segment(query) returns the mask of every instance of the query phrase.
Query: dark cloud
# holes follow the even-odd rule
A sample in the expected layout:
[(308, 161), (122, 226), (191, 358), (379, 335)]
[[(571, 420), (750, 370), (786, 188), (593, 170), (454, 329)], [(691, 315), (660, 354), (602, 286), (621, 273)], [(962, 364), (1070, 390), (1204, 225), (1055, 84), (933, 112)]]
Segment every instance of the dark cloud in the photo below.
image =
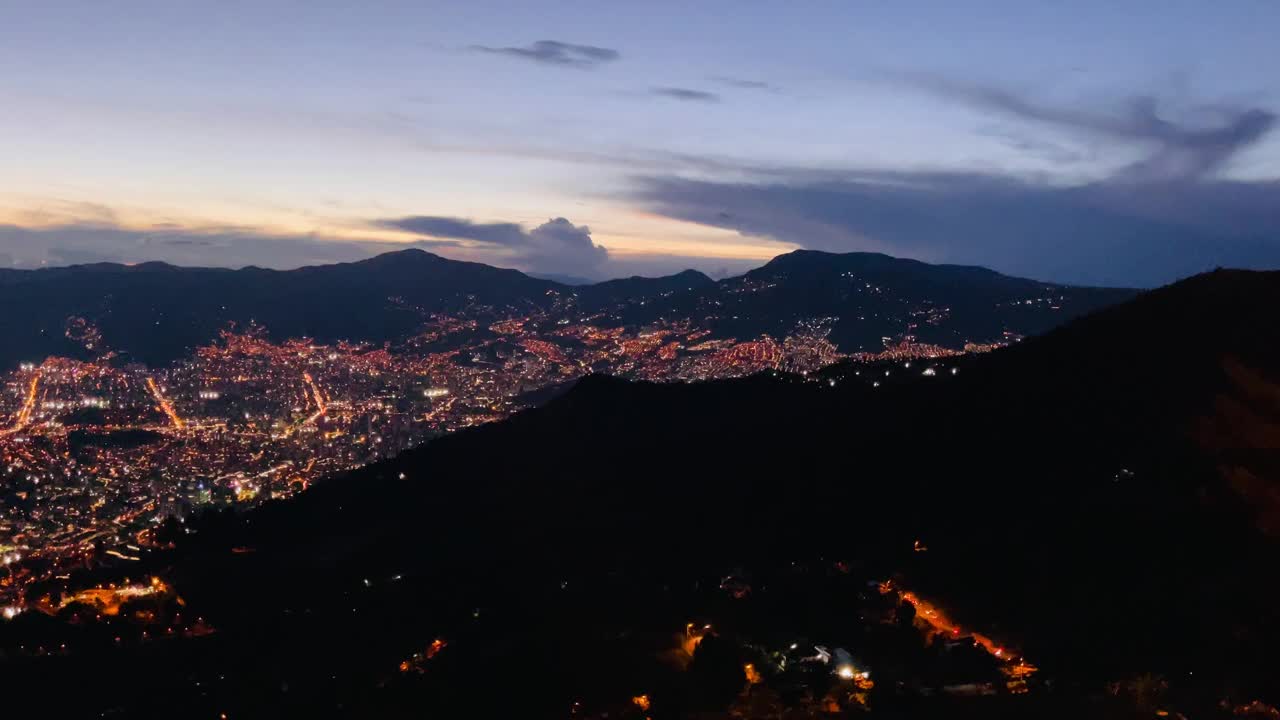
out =
[(1276, 124), (1276, 114), (1264, 108), (1212, 108), (1183, 113), (1177, 121), (1164, 117), (1155, 100), (1139, 96), (1116, 111), (1049, 106), (1008, 91), (913, 75), (907, 81), (926, 90), (1019, 123), (1019, 127), (987, 126), (982, 133), (1062, 166), (1089, 159), (1055, 142), (1028, 136), (1029, 130), (1047, 128), (1109, 142), (1140, 158), (1101, 180), (1069, 186), (994, 172), (892, 172), (849, 169), (724, 166), (723, 161), (707, 164), (697, 180), (675, 173), (650, 173), (638, 179), (632, 197), (651, 211), (669, 217), (829, 251), (872, 250), (929, 261), (979, 264), (1016, 274), (1062, 282), (1152, 286), (1218, 266), (1280, 268), (1280, 181), (1232, 181), (1221, 173), (1234, 158), (1261, 142)]
[(382, 227), (402, 230), (435, 238), (470, 241), (474, 243), (510, 250), (511, 259), (527, 269), (542, 272), (593, 274), (608, 256), (605, 248), (594, 243), (588, 226), (574, 226), (567, 218), (557, 217), (529, 231), (514, 223), (476, 223), (465, 219), (437, 216), (411, 216), (379, 220), (374, 223)]
[(516, 223), (475, 223), (469, 220), (442, 216), (410, 216), (406, 217), (381, 220), (376, 223), (381, 226), (433, 237), (475, 241), (475, 242), (512, 247), (518, 247), (527, 243), (527, 236), (523, 228)]
[(673, 218), (796, 243), (807, 248), (835, 251), (871, 250), (930, 261), (980, 264), (1006, 272), (1048, 280), (1088, 284), (1153, 286), (1218, 266), (1280, 268), (1280, 183), (1188, 182), (1151, 184), (1101, 182), (1072, 188), (985, 174), (850, 174), (847, 179), (814, 181), (801, 170), (794, 180), (779, 177), (770, 182), (740, 183), (665, 177), (642, 178), (635, 197), (654, 212)]
[(543, 39), (525, 47), (506, 47), (472, 46), (475, 51), (509, 56), (545, 64), (579, 68), (592, 68), (605, 63), (614, 61), (620, 58), (620, 53), (615, 49), (589, 45), (575, 44)]
[(682, 101), (699, 102), (717, 102), (721, 99), (718, 94), (706, 91), (676, 87), (655, 87), (650, 90), (652, 94)]
[(763, 81), (725, 76), (716, 76), (711, 78), (712, 81), (731, 87), (742, 89), (757, 90), (776, 90), (771, 84)]
[(1050, 125), (1080, 133), (1143, 144), (1149, 148), (1147, 156), (1122, 171), (1122, 178), (1134, 181), (1168, 181), (1202, 178), (1221, 170), (1239, 152), (1257, 143), (1275, 126), (1277, 118), (1273, 112), (1258, 108), (1224, 108), (1202, 109), (1195, 115), (1208, 116), (1200, 123), (1175, 123), (1162, 116), (1156, 98), (1145, 96), (1133, 98), (1117, 112), (1105, 112), (1040, 104), (1029, 98), (1003, 89), (967, 84), (929, 76), (908, 75), (904, 78), (913, 85), (948, 98), (1023, 120)]

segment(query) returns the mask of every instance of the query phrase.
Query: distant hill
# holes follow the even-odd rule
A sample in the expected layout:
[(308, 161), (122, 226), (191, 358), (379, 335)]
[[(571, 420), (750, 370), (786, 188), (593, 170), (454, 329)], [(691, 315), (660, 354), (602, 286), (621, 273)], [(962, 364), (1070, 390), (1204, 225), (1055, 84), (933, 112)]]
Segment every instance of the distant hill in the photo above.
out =
[(662, 278), (628, 278), (575, 287), (481, 264), (453, 261), (414, 249), (381, 255), (364, 261), (289, 270), (182, 268), (156, 262), (138, 265), (98, 264), (0, 273), (0, 303), (14, 310), (0, 317), (0, 368), (53, 355), (84, 357), (85, 348), (65, 336), (69, 319), (82, 318), (97, 328), (106, 347), (147, 364), (165, 364), (214, 339), (228, 323), (258, 322), (276, 339), (306, 336), (325, 342), (339, 340), (395, 342), (412, 334), (430, 312), (465, 312), (491, 318), (539, 312), (596, 313), (598, 324), (645, 323), (660, 319), (688, 320), (725, 336), (749, 339), (767, 332), (781, 338), (816, 318), (830, 318), (832, 340), (846, 351), (883, 349), (884, 339), (907, 335), (953, 347), (1002, 339), (1007, 331), (1020, 336), (1042, 332), (1078, 315), (1131, 296), (1131, 291), (1063, 287), (1008, 277), (977, 268), (930, 265), (878, 255), (798, 252), (780, 257), (745, 276), (716, 282), (693, 270)]
[(583, 277), (571, 275), (555, 273), (550, 273), (530, 272), (529, 275), (535, 278), (555, 282), (564, 285), (575, 286), (590, 285), (596, 282)]
[(832, 327), (829, 339), (845, 352), (884, 350), (885, 339), (909, 335), (921, 342), (959, 348), (968, 343), (989, 343), (1004, 339), (1006, 332), (1016, 335), (1037, 335), (1070, 319), (1135, 296), (1134, 290), (1072, 287), (1006, 276), (980, 267), (930, 264), (872, 253), (837, 254), (799, 250), (778, 257), (748, 273), (647, 302), (643, 307), (632, 306), (624, 316), (633, 322), (653, 318), (690, 318), (727, 336), (751, 337), (766, 333), (779, 337), (795, 331), (799, 323), (828, 318)]
[(583, 303), (591, 307), (604, 307), (612, 304), (641, 302), (655, 300), (678, 293), (694, 292), (716, 285), (715, 281), (703, 273), (693, 270), (686, 270), (670, 276), (651, 278), (636, 276), (605, 281), (579, 288), (577, 292)]
[(455, 311), (478, 306), (498, 306), (524, 309), (550, 306), (548, 291), (563, 290), (563, 286), (529, 277), (517, 271), (445, 259), (419, 250), (404, 250), (357, 262), (278, 271), (251, 267), (238, 270), (176, 267), (158, 262), (134, 266), (100, 264), (11, 272), (0, 285), (0, 304), (24, 311), (7, 313), (0, 320), (0, 332), (7, 339), (0, 353), (0, 366), (40, 359), (53, 353), (76, 357), (83, 351), (63, 337), (67, 317), (82, 316), (97, 325), (107, 345), (149, 364), (165, 363), (186, 354), (192, 347), (210, 342), (230, 322), (263, 324), (275, 338), (311, 337), (323, 340), (390, 340), (406, 336), (421, 324), (423, 312)]

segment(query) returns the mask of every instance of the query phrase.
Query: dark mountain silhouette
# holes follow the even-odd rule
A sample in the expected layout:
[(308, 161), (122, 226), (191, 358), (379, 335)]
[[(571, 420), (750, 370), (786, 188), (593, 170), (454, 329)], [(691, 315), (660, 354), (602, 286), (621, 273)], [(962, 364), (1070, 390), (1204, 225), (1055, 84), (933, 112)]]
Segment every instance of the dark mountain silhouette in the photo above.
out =
[(750, 337), (765, 333), (780, 337), (796, 330), (799, 322), (827, 318), (832, 322), (830, 338), (844, 352), (884, 350), (885, 339), (910, 335), (923, 342), (958, 348), (968, 342), (987, 343), (1004, 339), (1005, 331), (1018, 335), (1036, 335), (1075, 317), (1134, 296), (1133, 290), (1071, 287), (1006, 276), (980, 267), (930, 264), (872, 253), (836, 254), (798, 249), (743, 275), (650, 301), (642, 307), (631, 307), (626, 317), (633, 321), (655, 318), (690, 318), (728, 336)]
[(635, 276), (606, 281), (577, 288), (577, 293), (584, 303), (593, 307), (602, 307), (613, 304), (643, 301), (683, 292), (689, 292), (715, 285), (715, 281), (701, 272), (693, 270), (686, 270), (669, 276), (654, 278)]
[(311, 337), (326, 341), (339, 339), (383, 341), (405, 337), (421, 324), (424, 312), (447, 312), (490, 305), (526, 309), (550, 306), (549, 292), (562, 286), (482, 264), (451, 261), (416, 249), (381, 255), (364, 261), (279, 271), (250, 267), (238, 270), (176, 267), (158, 262), (137, 265), (97, 264), (9, 273), (7, 281), (0, 284), (0, 300), (8, 308), (24, 308), (0, 318), (0, 330), (7, 339), (0, 360), (4, 365), (54, 354), (75, 356), (83, 351), (62, 336), (69, 316), (85, 317), (98, 327), (108, 347), (125, 351), (142, 362), (159, 364), (181, 357), (192, 347), (210, 342), (230, 322), (263, 324), (276, 338)]
[(571, 286), (593, 285), (595, 281), (582, 277), (573, 275), (554, 273), (530, 272), (529, 275), (536, 278)]
[[(1005, 330), (1020, 334), (1040, 333), (1074, 315), (1130, 296), (1128, 291), (1065, 288), (1011, 278), (975, 268), (933, 266), (881, 256), (799, 253), (783, 256), (747, 276), (716, 282), (693, 270), (662, 278), (628, 278), (584, 286), (568, 286), (481, 264), (453, 261), (414, 249), (381, 255), (364, 261), (289, 270), (180, 268), (158, 262), (127, 266), (108, 263), (0, 273), (0, 303), (13, 310), (0, 319), (0, 368), (53, 355), (84, 357), (86, 349), (64, 336), (69, 318), (84, 318), (99, 330), (106, 347), (152, 366), (169, 362), (212, 340), (230, 323), (259, 323), (275, 338), (310, 337), (326, 343), (338, 340), (396, 342), (414, 333), (428, 313), (468, 313), (498, 317), (547, 311), (608, 313), (598, 319), (600, 325), (685, 318), (714, 327), (720, 334), (750, 338), (765, 332), (786, 335), (802, 320), (839, 315), (832, 336), (844, 349), (883, 348), (882, 338), (909, 333), (958, 347), (968, 340), (984, 342), (1001, 339)], [(934, 324), (910, 312), (925, 307), (949, 308)], [(880, 288), (874, 297), (853, 291), (855, 276)], [(1024, 304), (1032, 296), (1065, 298), (1060, 301)], [(768, 291), (744, 291), (767, 284)]]
[[(837, 366), (810, 378), (779, 375), (686, 385), (657, 385), (591, 376), (541, 408), (449, 437), (320, 485), (295, 500), (266, 506), (244, 518), (207, 517), (164, 569), (192, 607), (217, 619), (219, 637), (199, 650), (138, 650), (121, 662), (30, 668), (9, 678), (34, 683), (43, 671), (139, 708), (178, 702), (205, 707), (182, 687), (186, 677), (236, 667), (232, 697), (244, 707), (376, 713), (556, 714), (578, 692), (639, 693), (623, 681), (644, 675), (634, 655), (598, 655), (648, 624), (683, 623), (694, 589), (745, 567), (801, 567), (836, 560), (874, 576), (892, 575), (947, 607), (955, 617), (1017, 647), (1059, 682), (1051, 703), (1028, 717), (1079, 715), (1070, 699), (1100, 693), (1106, 682), (1151, 672), (1213, 707), (1222, 697), (1277, 699), (1276, 518), (1280, 456), (1280, 327), (1269, 318), (1280, 299), (1280, 273), (1216, 272), (1150, 292), (1003, 351), (945, 361)], [(375, 680), (403, 646), (448, 636), (457, 652), (428, 671), (423, 684), (381, 695)], [(894, 687), (894, 669), (877, 667), (877, 687)]]

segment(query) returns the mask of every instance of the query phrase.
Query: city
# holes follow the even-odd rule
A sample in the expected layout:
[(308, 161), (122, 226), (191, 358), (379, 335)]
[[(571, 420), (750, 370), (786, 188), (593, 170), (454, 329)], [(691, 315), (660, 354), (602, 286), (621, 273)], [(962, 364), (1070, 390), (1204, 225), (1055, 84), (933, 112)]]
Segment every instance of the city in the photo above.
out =
[[(503, 418), (539, 402), (539, 395), (592, 372), (666, 383), (739, 377), (770, 370), (805, 375), (847, 358), (862, 363), (985, 352), (1000, 344), (969, 344), (960, 351), (900, 339), (879, 352), (840, 353), (826, 338), (831, 320), (800, 322), (793, 335), (742, 340), (719, 337), (687, 320), (635, 328), (571, 320), (564, 311), (487, 322), (462, 315), (432, 315), (420, 332), (394, 347), (342, 342), (326, 346), (303, 339), (272, 342), (262, 326), (225, 329), (216, 343), (196, 349), (192, 356), (160, 370), (121, 361), (108, 349), (89, 362), (55, 357), (22, 365), (7, 376), (0, 411), (9, 420), (0, 437), (5, 482), (11, 487), (0, 521), (6, 572), (0, 583), (0, 601), (12, 616), (34, 602), (25, 589), (64, 576), (74, 568), (126, 564), (161, 546), (156, 530), (166, 521), (221, 507), (249, 508), (264, 500), (288, 498), (318, 479), (393, 456), (432, 437)], [(102, 349), (100, 333), (84, 318), (72, 318), (66, 333), (91, 349)]]

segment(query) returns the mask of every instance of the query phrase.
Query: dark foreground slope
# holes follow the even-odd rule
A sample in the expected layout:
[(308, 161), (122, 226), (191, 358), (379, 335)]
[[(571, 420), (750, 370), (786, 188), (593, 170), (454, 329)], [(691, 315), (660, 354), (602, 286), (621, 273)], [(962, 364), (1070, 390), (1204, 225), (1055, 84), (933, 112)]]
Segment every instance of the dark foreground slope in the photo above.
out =
[[(1221, 700), (1277, 699), (1275, 538), (1280, 416), (1280, 332), (1268, 316), (1280, 303), (1278, 274), (1222, 272), (1185, 280), (1005, 351), (946, 363), (832, 368), (819, 378), (765, 377), (707, 384), (658, 386), (592, 377), (542, 409), (447, 438), (240, 519), (212, 518), (182, 542), (165, 575), (220, 631), (212, 637), (10, 663), (5, 681), (35, 686), (74, 681), (85, 692), (59, 702), (93, 710), (211, 712), (226, 705), (230, 717), (309, 713), (358, 717), (569, 716), (571, 708), (648, 691), (668, 701), (654, 716), (722, 716), (734, 693), (718, 694), (697, 663), (678, 674), (654, 669), (654, 651), (639, 639), (693, 619), (746, 623), (742, 603), (752, 603), (755, 633), (841, 636), (862, 610), (830, 608), (830, 599), (858, 596), (823, 574), (799, 576), (800, 568), (837, 567), (852, 577), (897, 579), (933, 599), (964, 623), (1008, 642), (1034, 660), (1055, 685), (1007, 707), (965, 706), (975, 716), (1098, 716), (1090, 702), (1113, 681), (1151, 675), (1207, 713)], [(928, 676), (898, 654), (881, 653), (872, 711), (889, 716)], [(439, 636), (450, 645), (409, 683), (394, 667)], [(731, 600), (716, 588), (726, 576), (758, 577), (748, 600)], [(879, 636), (853, 633), (850, 645)]]

